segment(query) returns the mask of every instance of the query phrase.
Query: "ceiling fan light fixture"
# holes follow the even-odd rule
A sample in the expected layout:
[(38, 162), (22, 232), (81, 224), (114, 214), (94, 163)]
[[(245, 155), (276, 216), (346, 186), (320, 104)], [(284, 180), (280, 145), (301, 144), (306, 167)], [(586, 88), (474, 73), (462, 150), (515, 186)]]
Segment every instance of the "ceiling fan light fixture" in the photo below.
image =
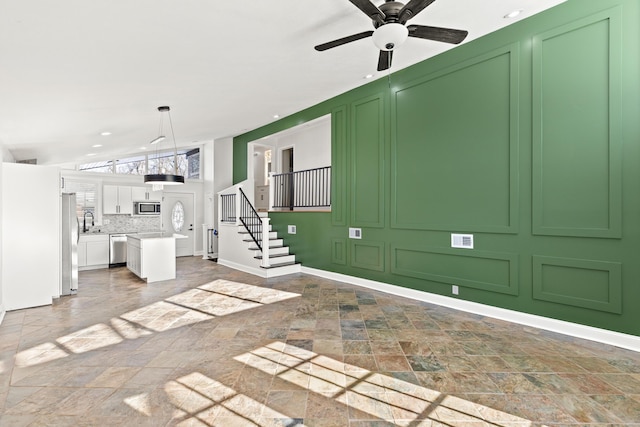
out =
[(392, 51), (406, 41), (408, 34), (408, 30), (405, 25), (398, 23), (386, 23), (388, 24), (382, 25), (375, 30), (372, 37), (374, 43), (378, 49), (386, 51)]

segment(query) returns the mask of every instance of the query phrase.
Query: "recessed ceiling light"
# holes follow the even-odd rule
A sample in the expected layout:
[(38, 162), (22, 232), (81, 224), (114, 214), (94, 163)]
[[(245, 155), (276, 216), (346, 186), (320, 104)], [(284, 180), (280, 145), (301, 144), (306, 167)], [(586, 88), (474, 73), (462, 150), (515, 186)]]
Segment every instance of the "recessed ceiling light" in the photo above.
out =
[(523, 11), (522, 9), (517, 9), (519, 10), (515, 10), (505, 15), (504, 14), (504, 18), (509, 19), (514, 18), (520, 15)]
[(91, 153), (87, 154), (87, 156), (94, 156), (97, 154), (95, 153)]
[(112, 134), (111, 132), (105, 131), (106, 132), (102, 132), (101, 135), (102, 136), (108, 136)]
[(364, 79), (369, 79), (373, 77), (373, 74), (366, 74), (368, 75), (364, 76)]
[(142, 146), (141, 148), (140, 146), (140, 149), (145, 150), (148, 148), (146, 146)]
[(93, 148), (97, 148), (102, 147), (102, 144), (96, 144), (91, 147)]
[(280, 116), (277, 114), (276, 113), (273, 117), (274, 119), (278, 119)]

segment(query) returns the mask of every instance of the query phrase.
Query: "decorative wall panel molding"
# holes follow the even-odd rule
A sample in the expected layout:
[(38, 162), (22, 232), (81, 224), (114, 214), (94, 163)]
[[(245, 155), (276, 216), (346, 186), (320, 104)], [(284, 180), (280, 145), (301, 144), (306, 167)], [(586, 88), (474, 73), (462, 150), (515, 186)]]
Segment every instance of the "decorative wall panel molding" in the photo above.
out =
[(335, 238), (331, 240), (332, 249), (331, 247), (331, 259), (332, 263), (342, 265), (347, 265), (347, 252), (346, 239), (342, 238)]
[(347, 213), (347, 194), (348, 188), (347, 184), (348, 146), (348, 112), (346, 106), (340, 106), (332, 111), (331, 119), (332, 145), (331, 149), (332, 165), (331, 188), (331, 201), (332, 225), (337, 226), (342, 226), (346, 225)]
[(541, 256), (533, 256), (533, 295), (534, 299), (619, 314), (622, 312), (622, 263)]
[(351, 191), (351, 226), (380, 228), (384, 228), (385, 178), (385, 162), (384, 149), (385, 145), (384, 128), (384, 94), (377, 94), (352, 104), (350, 121), (351, 133), (350, 145)]
[(455, 66), (399, 88), (392, 99), (391, 134), (391, 228), (433, 230), (450, 230), (501, 233), (514, 233), (518, 232), (519, 182), (518, 128), (519, 112), (519, 45), (516, 43), (460, 63)]
[(384, 260), (385, 254), (385, 242), (365, 241), (351, 241), (351, 256), (350, 258), (351, 266), (376, 271), (383, 272), (385, 269), (385, 264)]
[(445, 248), (427, 248), (416, 246), (407, 246), (391, 245), (391, 270), (393, 274), (444, 283), (453, 284), (459, 286), (512, 295), (518, 295), (518, 254), (513, 254), (483, 251)]
[(622, 217), (621, 58), (620, 8), (614, 8), (535, 36), (533, 44), (533, 234), (543, 235), (620, 238)]

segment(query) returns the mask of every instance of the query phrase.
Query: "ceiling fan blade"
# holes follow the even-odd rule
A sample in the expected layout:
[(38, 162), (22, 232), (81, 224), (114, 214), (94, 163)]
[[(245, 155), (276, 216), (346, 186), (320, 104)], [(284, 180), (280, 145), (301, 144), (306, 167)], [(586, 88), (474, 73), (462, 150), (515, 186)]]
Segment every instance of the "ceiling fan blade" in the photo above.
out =
[(368, 37), (372, 35), (374, 31), (367, 31), (352, 35), (338, 39), (325, 43), (315, 46), (316, 51), (322, 51), (348, 43)]
[(357, 7), (374, 21), (384, 25), (385, 14), (381, 10), (368, 0), (348, 0)]
[(393, 51), (389, 51), (381, 50), (380, 53), (379, 57), (377, 70), (379, 71), (383, 71), (389, 69), (391, 66)]
[(409, 31), (409, 36), (419, 38), (454, 44), (458, 44), (464, 40), (467, 36), (468, 32), (463, 30), (417, 25), (409, 25), (407, 27)]
[(424, 9), (436, 0), (411, 0), (401, 9), (398, 15), (399, 22), (403, 24), (414, 17)]

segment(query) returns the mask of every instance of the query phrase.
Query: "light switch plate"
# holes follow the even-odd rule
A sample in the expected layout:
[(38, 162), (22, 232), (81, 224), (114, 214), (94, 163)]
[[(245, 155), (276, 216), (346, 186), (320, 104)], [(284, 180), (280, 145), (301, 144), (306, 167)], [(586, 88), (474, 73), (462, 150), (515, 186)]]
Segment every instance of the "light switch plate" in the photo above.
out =
[(296, 225), (288, 225), (288, 234), (296, 234), (297, 230), (297, 229)]
[(361, 228), (349, 228), (349, 238), (354, 239), (361, 239), (362, 237), (362, 232)]

